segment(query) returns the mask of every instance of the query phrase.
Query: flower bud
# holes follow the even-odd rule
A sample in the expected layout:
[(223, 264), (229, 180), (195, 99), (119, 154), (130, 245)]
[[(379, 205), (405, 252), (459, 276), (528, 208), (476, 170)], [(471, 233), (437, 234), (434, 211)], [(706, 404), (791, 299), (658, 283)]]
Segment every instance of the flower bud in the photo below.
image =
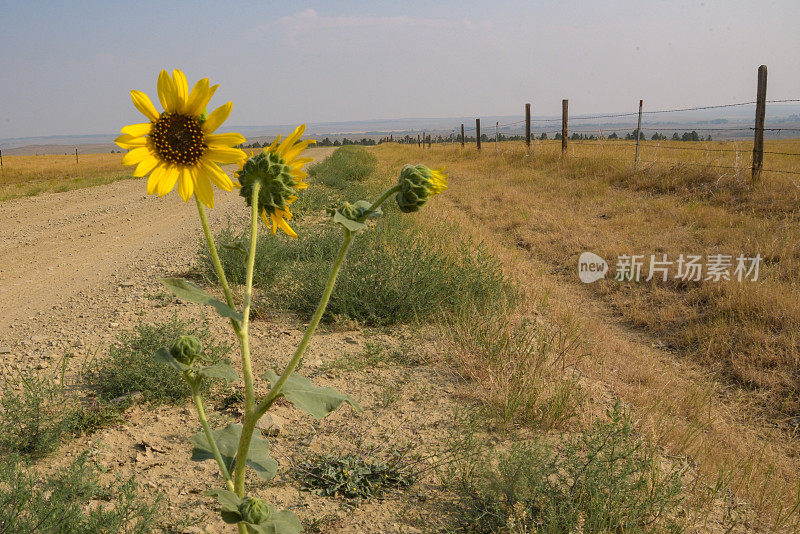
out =
[(170, 353), (177, 361), (186, 365), (190, 365), (199, 357), (202, 350), (202, 345), (199, 339), (194, 336), (188, 335), (183, 335), (170, 347)]
[(345, 201), (338, 211), (346, 218), (354, 221), (358, 221), (361, 215), (360, 211), (355, 206)]
[(433, 170), (424, 165), (407, 165), (402, 168), (398, 181), (399, 191), (396, 196), (396, 201), (402, 212), (406, 213), (415, 212), (422, 208), (432, 195), (440, 193), (447, 188), (447, 178), (443, 170)]
[(245, 497), (238, 506), (238, 510), (242, 518), (242, 521), (258, 525), (268, 520), (272, 514), (272, 510), (270, 506), (259, 498), (253, 497)]

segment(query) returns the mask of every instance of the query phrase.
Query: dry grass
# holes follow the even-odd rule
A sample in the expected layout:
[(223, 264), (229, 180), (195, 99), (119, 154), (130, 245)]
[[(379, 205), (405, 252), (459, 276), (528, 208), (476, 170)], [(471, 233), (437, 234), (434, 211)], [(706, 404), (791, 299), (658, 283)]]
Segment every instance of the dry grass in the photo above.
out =
[[(561, 158), (559, 142), (536, 143), (529, 157), (520, 143), (503, 143), (499, 154), (488, 144), (481, 155), (473, 148), (436, 147), (432, 150), (384, 144), (375, 151), (382, 165), (393, 166), (414, 158), (433, 166), (446, 165), (451, 174), (451, 187), (434, 208), (420, 214), (429, 224), (453, 224), (472, 237), (485, 241), (526, 286), (531, 304), (548, 297), (551, 314), (580, 317), (594, 357), (579, 365), (593, 397), (604, 401), (617, 396), (634, 407), (640, 430), (674, 457), (701, 473), (692, 491), (693, 499), (718, 504), (727, 490), (737, 497), (729, 501), (725, 512), (751, 509), (759, 527), (774, 530), (798, 526), (796, 513), (783, 517), (797, 501), (798, 443), (786, 421), (800, 411), (798, 384), (800, 360), (795, 334), (800, 323), (800, 231), (796, 222), (797, 189), (787, 175), (764, 173), (760, 184), (749, 184), (749, 148), (742, 145), (736, 170), (718, 169), (707, 165), (736, 165), (737, 152), (670, 151), (644, 146), (642, 161), (662, 160), (632, 169), (633, 143), (611, 142), (571, 143), (570, 158)], [(766, 260), (759, 283), (654, 283), (620, 284), (611, 281), (585, 286), (577, 280), (577, 256), (588, 249), (610, 260), (621, 254), (728, 254), (763, 255)], [(764, 168), (800, 171), (800, 158), (766, 155)], [(800, 152), (799, 140), (767, 142), (768, 151)], [(659, 143), (678, 147), (701, 146), (730, 149), (733, 143)]]
[(81, 154), (77, 164), (74, 155), (3, 156), (3, 166), (0, 170), (0, 201), (15, 198), (34, 195), (44, 192), (59, 192), (105, 184), (130, 177), (130, 170), (121, 165), (122, 154)]

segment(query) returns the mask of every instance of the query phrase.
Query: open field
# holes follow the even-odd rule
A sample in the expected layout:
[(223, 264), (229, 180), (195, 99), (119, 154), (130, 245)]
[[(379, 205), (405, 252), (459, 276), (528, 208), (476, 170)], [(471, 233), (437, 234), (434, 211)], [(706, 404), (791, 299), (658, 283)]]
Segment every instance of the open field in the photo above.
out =
[(131, 177), (130, 170), (121, 165), (122, 154), (80, 154), (76, 164), (75, 154), (61, 155), (21, 155), (3, 156), (3, 166), (0, 170), (0, 201), (9, 199), (35, 195), (45, 192), (60, 192), (109, 183)]
[[(317, 422), (284, 404), (276, 406), (281, 427), (270, 439), (281, 469), (275, 483), (250, 482), (265, 499), (299, 514), (308, 532), (532, 532), (536, 523), (553, 531), (752, 532), (797, 531), (798, 444), (793, 419), (798, 413), (798, 348), (794, 339), (800, 317), (796, 215), (797, 188), (784, 175), (765, 173), (760, 184), (750, 185), (747, 147), (737, 156), (730, 143), (697, 143), (727, 152), (666, 151), (644, 144), (642, 161), (668, 161), (633, 170), (631, 142), (571, 142), (569, 158), (561, 157), (560, 142), (536, 142), (529, 157), (521, 143), (486, 144), (479, 155), (474, 147), (382, 145), (368, 151), (355, 147), (312, 172), (311, 187), (293, 207), (299, 241), (266, 235), (259, 244), (253, 348), (256, 368), (281, 368), (300, 337), (338, 237), (328, 229), (325, 207), (374, 195), (394, 182), (404, 162), (447, 167), (451, 186), (417, 214), (403, 217), (392, 204), (373, 230), (359, 236), (345, 266), (322, 332), (314, 340), (300, 372), (359, 400), (365, 412), (342, 409)], [(213, 500), (200, 492), (219, 480), (210, 462), (190, 462), (187, 438), (197, 430), (192, 407), (180, 389), (170, 390), (160, 366), (142, 372), (152, 338), (195, 322), (223, 345), (234, 341), (217, 315), (167, 296), (156, 281), (160, 276), (190, 276), (207, 287), (213, 274), (198, 249), (197, 214), (174, 194), (161, 199), (146, 196), (143, 180), (126, 180), (87, 189), (9, 200), (0, 204), (0, 227), (6, 249), (0, 251), (0, 346), (7, 350), (0, 380), (4, 399), (20, 389), (17, 376), (60, 374), (60, 357), (70, 354), (64, 369), (69, 399), (77, 398), (80, 413), (113, 412), (110, 420), (85, 421), (54, 447), (37, 449), (38, 467), (53, 471), (86, 451), (105, 481), (136, 476), (140, 498), (150, 502), (160, 492), (165, 500), (158, 516), (165, 532), (226, 532)], [(766, 259), (758, 282), (618, 283), (609, 279), (585, 286), (577, 278), (577, 257), (591, 250), (610, 262), (620, 254), (761, 254)], [(312, 470), (324, 451), (340, 462), (349, 455), (400, 470), (391, 475), (403, 483), (381, 496), (362, 498), (309, 490)], [(247, 214), (239, 195), (219, 193), (210, 217), (231, 281), (242, 275), (235, 232)], [(215, 427), (239, 417), (237, 388), (218, 388), (208, 406)], [(800, 170), (795, 157), (766, 155), (765, 169)], [(766, 150), (799, 152), (800, 141), (767, 142)], [(117, 162), (97, 158), (97, 178)], [(564, 492), (559, 476), (584, 490)], [(738, 166), (739, 172), (685, 163)], [(323, 160), (332, 149), (311, 149), (310, 155)], [(540, 503), (561, 510), (547, 517)], [(586, 459), (596, 447), (599, 466)], [(620, 472), (609, 458), (625, 458)], [(659, 142), (679, 148), (695, 144)]]

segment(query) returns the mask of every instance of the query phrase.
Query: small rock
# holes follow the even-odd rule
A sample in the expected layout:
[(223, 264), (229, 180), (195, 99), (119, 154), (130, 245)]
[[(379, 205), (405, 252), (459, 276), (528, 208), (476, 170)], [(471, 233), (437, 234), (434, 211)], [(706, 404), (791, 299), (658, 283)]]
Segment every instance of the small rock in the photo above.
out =
[(11, 353), (11, 348), (6, 346), (0, 346), (0, 354), (6, 354)]
[(277, 436), (283, 429), (283, 419), (276, 415), (267, 413), (256, 423), (256, 427), (264, 432), (267, 436)]
[(113, 322), (112, 322), (108, 325), (112, 328), (115, 328), (119, 327), (119, 323)]
[(132, 287), (134, 286), (134, 282), (132, 281), (124, 281), (120, 283), (119, 286), (124, 288), (127, 287)]

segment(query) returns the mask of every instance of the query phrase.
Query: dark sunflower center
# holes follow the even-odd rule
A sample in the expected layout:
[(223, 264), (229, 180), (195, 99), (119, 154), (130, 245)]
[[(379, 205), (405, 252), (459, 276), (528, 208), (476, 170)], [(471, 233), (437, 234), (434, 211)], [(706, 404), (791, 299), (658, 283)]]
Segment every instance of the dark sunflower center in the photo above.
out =
[(184, 165), (193, 165), (201, 158), (207, 148), (201, 126), (195, 118), (189, 116), (173, 113), (162, 113), (158, 120), (152, 126), (150, 136), (155, 151), (160, 159), (172, 163)]

